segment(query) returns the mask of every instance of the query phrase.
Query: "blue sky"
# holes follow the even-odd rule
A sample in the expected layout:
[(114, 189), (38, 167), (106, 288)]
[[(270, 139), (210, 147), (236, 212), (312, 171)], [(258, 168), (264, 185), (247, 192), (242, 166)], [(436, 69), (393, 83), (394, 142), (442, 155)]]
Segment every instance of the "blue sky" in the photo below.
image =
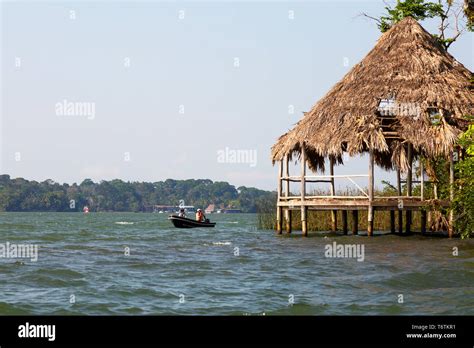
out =
[[(315, 102), (373, 47), (379, 35), (375, 23), (358, 16), (362, 12), (380, 16), (385, 5), (380, 1), (187, 1), (146, 1), (34, 2), (2, 2), (1, 77), (1, 172), (41, 181), (50, 178), (59, 182), (79, 182), (88, 177), (95, 181), (117, 178), (134, 181), (155, 181), (167, 179), (206, 178), (266, 189), (276, 189), (276, 169), (270, 163), (270, 148), (279, 136), (292, 127)], [(472, 34), (466, 34), (450, 49), (453, 55), (472, 71), (474, 67)], [(255, 151), (257, 158), (256, 166), (247, 163), (219, 163), (218, 151), (229, 150)], [(56, 105), (65, 101), (94, 104), (95, 115), (61, 115), (56, 112)], [(337, 167), (336, 174), (367, 173), (366, 159), (352, 159), (345, 168)], [(393, 174), (378, 170), (375, 179), (393, 179)], [(429, 31), (435, 31), (435, 23), (422, 23)]]

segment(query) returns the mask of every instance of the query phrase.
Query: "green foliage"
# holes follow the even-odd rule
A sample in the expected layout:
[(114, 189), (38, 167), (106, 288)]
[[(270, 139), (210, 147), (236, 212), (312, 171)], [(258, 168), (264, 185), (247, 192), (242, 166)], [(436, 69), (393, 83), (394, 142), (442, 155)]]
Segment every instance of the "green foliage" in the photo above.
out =
[(467, 156), (456, 164), (457, 178), (454, 189), (455, 195), (453, 206), (456, 218), (456, 229), (460, 234), (463, 239), (473, 234), (474, 228), (474, 125), (471, 124), (466, 132), (461, 136), (459, 143), (466, 151)]
[(441, 17), (445, 16), (444, 13), (443, 7), (440, 3), (430, 2), (423, 0), (404, 0), (406, 1), (397, 0), (396, 6), (392, 8), (388, 6), (386, 7), (387, 15), (381, 17), (378, 26), (382, 33), (386, 31), (394, 24), (409, 16), (410, 16), (417, 20), (423, 20), (427, 18)]
[(142, 182), (126, 182), (119, 180), (103, 181), (96, 183), (89, 179), (84, 180), (81, 184), (61, 185), (50, 180), (42, 182), (30, 181), (21, 178), (10, 179), (9, 175), (0, 175), (0, 211), (81, 211), (83, 207), (87, 205), (91, 211), (129, 211), (136, 212), (153, 210), (153, 206), (158, 204), (167, 205), (178, 205), (180, 200), (184, 200), (185, 204), (205, 208), (210, 204), (214, 204), (218, 206), (238, 208), (245, 212), (256, 212), (257, 208), (256, 203), (258, 199), (273, 197), (273, 193), (254, 188), (240, 187), (238, 189), (226, 182), (215, 182), (205, 179), (175, 180), (169, 179), (165, 181), (152, 183)]

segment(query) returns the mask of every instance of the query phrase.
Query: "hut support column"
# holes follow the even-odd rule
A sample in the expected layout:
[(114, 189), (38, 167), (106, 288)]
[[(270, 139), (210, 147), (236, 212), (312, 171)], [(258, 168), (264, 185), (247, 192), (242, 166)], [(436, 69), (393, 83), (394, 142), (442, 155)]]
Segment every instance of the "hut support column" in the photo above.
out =
[[(335, 188), (334, 169), (334, 158), (330, 156), (330, 163), (331, 189), (330, 187), (331, 192), (331, 196), (335, 196)], [(335, 232), (337, 231), (337, 211), (332, 209), (331, 213), (332, 231)]]
[(392, 234), (395, 233), (395, 212), (394, 210), (390, 210), (390, 231)]
[[(284, 159), (285, 164), (285, 176), (286, 180), (285, 195), (288, 198), (290, 196), (290, 191), (289, 170), (289, 159), (287, 154)], [(291, 223), (292, 225), (291, 216), (291, 210), (288, 208), (285, 209), (286, 230), (287, 233), (291, 233)], [(286, 200), (288, 203), (288, 199)]]
[(307, 208), (305, 205), (305, 200), (306, 188), (305, 184), (306, 168), (306, 157), (304, 145), (302, 145), (301, 150), (301, 216), (302, 232), (303, 236), (307, 236), (308, 232), (307, 225)]
[(344, 235), (347, 235), (348, 233), (348, 226), (347, 215), (347, 210), (342, 210), (342, 217), (343, 227), (343, 231)]
[[(427, 210), (423, 206), (420, 213), (421, 214), (420, 225), (420, 229), (422, 234), (425, 234), (426, 232)], [(422, 159), (420, 157), (420, 179), (421, 185), (420, 190), (421, 190), (420, 194), (422, 203), (424, 200), (424, 167)]]
[(277, 191), (277, 220), (277, 224), (276, 229), (277, 227), (277, 233), (280, 234), (282, 233), (282, 207), (278, 205), (280, 202), (282, 194), (282, 186), (283, 166), (283, 161), (279, 161), (278, 182)]
[(367, 233), (368, 231), (368, 236), (372, 236), (373, 234), (374, 211), (373, 207), (373, 203), (374, 181), (374, 154), (373, 149), (370, 149), (369, 162), (369, 183), (368, 181), (369, 189), (369, 196), (368, 217), (368, 226)]
[(358, 212), (357, 210), (353, 210), (352, 213), (352, 218), (353, 222), (352, 227), (352, 233), (353, 235), (357, 235), (358, 233)]
[[(408, 144), (407, 157), (409, 167), (408, 169), (406, 182), (407, 188), (407, 197), (411, 197), (412, 195), (412, 185), (413, 163), (413, 148), (412, 144)], [(406, 212), (406, 233), (411, 233), (412, 212), (411, 210), (407, 209)]]
[(450, 195), (450, 200), (451, 206), (449, 214), (449, 219), (448, 234), (449, 238), (452, 238), (454, 233), (454, 212), (452, 208), (452, 203), (454, 199), (454, 163), (453, 152), (450, 153), (449, 163), (449, 167)]
[[(398, 232), (400, 235), (403, 231), (403, 212), (400, 208), (398, 211)], [(398, 196), (400, 197), (402, 196), (401, 179), (401, 174), (400, 169), (397, 169), (397, 184)]]

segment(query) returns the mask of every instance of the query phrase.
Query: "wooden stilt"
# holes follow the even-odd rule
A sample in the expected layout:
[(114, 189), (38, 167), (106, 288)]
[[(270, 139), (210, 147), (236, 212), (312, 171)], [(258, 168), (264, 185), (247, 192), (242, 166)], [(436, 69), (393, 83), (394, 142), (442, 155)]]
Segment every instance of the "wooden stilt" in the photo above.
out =
[(358, 212), (357, 210), (353, 210), (352, 213), (352, 233), (353, 235), (357, 235), (358, 233)]
[(420, 229), (422, 234), (425, 234), (426, 232), (426, 230), (427, 214), (426, 210), (421, 210)]
[(449, 238), (452, 238), (454, 234), (454, 212), (452, 208), (452, 203), (454, 199), (454, 163), (453, 152), (451, 152), (449, 162), (449, 168), (450, 194), (450, 201), (451, 205), (449, 213), (449, 219), (448, 234)]
[(307, 236), (308, 234), (307, 216), (307, 207), (302, 206), (301, 209), (301, 216), (302, 228), (302, 232), (303, 236)]
[(422, 159), (420, 158), (419, 162), (420, 164), (420, 193), (421, 201), (424, 201), (424, 167)]
[(348, 233), (348, 227), (347, 214), (347, 210), (342, 210), (342, 217), (343, 227), (343, 231), (344, 235), (347, 235)]
[(306, 156), (304, 144), (302, 144), (301, 149), (301, 214), (302, 232), (303, 236), (307, 236), (308, 232), (307, 227), (307, 209), (305, 205), (304, 204), (306, 192), (305, 178), (306, 174)]
[(276, 230), (277, 228), (277, 233), (280, 234), (282, 233), (282, 224), (283, 222), (282, 209), (281, 207), (277, 207), (277, 223)]
[[(397, 215), (398, 213), (398, 232), (400, 235), (403, 231), (403, 210), (399, 209)], [(402, 195), (401, 180), (401, 174), (400, 169), (397, 169), (397, 192), (399, 197), (403, 196)]]
[(282, 233), (282, 224), (283, 220), (282, 209), (278, 204), (280, 202), (282, 194), (282, 186), (283, 166), (283, 161), (279, 161), (278, 181), (277, 190), (277, 197), (278, 195), (277, 202), (277, 223), (276, 230), (277, 228), (277, 233), (280, 234)]
[(373, 234), (374, 209), (373, 207), (374, 189), (374, 153), (373, 149), (370, 149), (369, 154), (369, 184), (368, 182), (369, 188), (369, 195), (368, 218), (368, 228), (367, 230), (368, 236), (372, 236)]
[(394, 210), (390, 210), (390, 231), (391, 233), (395, 233), (395, 212)]
[[(285, 197), (289, 198), (290, 194), (290, 181), (288, 180), (290, 175), (289, 174), (289, 158), (287, 154), (284, 158), (285, 174), (286, 179), (285, 192)], [(287, 208), (285, 211), (286, 233), (291, 233), (292, 227), (291, 214), (292, 216), (291, 211)]]
[(285, 213), (286, 227), (286, 231), (287, 233), (291, 233), (292, 231), (292, 214), (290, 209), (285, 209)]
[[(412, 195), (412, 186), (413, 164), (413, 148), (412, 144), (408, 144), (407, 157), (409, 167), (408, 169), (406, 181), (407, 189), (407, 197), (411, 197)], [(412, 210), (408, 209), (406, 211), (406, 233), (410, 233), (411, 231), (412, 214)]]
[[(331, 196), (335, 196), (335, 180), (333, 176), (334, 176), (334, 158), (330, 156), (330, 170), (331, 180), (330, 178), (331, 184), (330, 188), (331, 192)], [(331, 213), (332, 231), (335, 232), (337, 231), (337, 211), (332, 209)]]

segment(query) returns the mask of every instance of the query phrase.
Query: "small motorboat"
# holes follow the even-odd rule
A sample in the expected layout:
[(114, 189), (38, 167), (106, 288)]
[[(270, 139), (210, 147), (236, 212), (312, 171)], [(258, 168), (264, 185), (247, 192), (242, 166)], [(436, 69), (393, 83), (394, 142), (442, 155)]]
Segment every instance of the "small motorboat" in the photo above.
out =
[(185, 228), (206, 227), (213, 227), (217, 224), (214, 222), (209, 222), (208, 218), (205, 221), (201, 222), (191, 219), (185, 217), (181, 217), (177, 215), (170, 215), (168, 219), (171, 220), (171, 221), (176, 228)]

